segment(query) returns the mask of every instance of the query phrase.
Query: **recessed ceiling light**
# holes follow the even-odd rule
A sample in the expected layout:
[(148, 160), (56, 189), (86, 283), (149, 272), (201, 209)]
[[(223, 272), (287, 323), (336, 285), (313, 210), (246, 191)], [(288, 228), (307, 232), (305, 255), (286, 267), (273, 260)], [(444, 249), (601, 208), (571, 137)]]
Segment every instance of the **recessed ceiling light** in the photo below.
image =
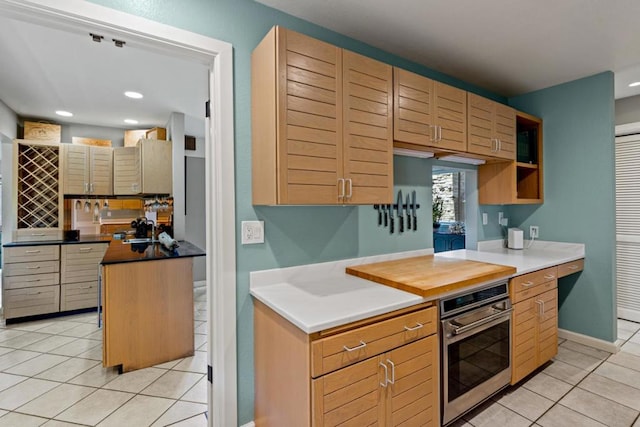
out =
[(127, 97), (135, 99), (139, 99), (143, 98), (143, 95), (141, 93), (132, 91), (127, 91), (124, 93)]
[(629, 87), (633, 87), (640, 86), (640, 81), (635, 81), (637, 82), (633, 82), (628, 85)]
[(58, 110), (57, 109), (56, 114), (64, 117), (72, 117), (73, 115), (72, 113), (67, 111), (62, 110)]
[(124, 122), (128, 124), (138, 124), (138, 121), (133, 119), (125, 119)]

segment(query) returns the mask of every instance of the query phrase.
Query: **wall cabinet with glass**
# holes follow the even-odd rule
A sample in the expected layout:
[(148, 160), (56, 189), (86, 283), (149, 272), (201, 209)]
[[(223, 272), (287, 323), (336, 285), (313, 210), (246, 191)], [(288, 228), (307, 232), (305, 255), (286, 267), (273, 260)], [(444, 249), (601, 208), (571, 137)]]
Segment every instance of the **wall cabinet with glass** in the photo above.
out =
[(544, 202), (543, 191), (543, 164), (542, 119), (522, 112), (516, 112), (516, 126), (517, 148), (516, 161), (491, 161), (478, 167), (478, 187), (480, 204), (540, 204)]

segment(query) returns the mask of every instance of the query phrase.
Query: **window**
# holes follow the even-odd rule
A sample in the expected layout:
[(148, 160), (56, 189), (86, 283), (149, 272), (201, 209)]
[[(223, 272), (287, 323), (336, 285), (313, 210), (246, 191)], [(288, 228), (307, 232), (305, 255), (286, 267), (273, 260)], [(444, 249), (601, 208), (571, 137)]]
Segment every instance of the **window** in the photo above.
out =
[(443, 208), (443, 212), (439, 222), (460, 222), (464, 223), (465, 219), (465, 172), (437, 171), (432, 174), (433, 184), (433, 201), (442, 200)]

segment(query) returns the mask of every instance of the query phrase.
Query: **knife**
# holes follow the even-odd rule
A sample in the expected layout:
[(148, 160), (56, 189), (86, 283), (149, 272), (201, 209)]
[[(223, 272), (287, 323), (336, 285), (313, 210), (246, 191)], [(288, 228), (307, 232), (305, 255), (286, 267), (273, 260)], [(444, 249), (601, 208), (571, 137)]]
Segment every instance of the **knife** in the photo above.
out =
[(390, 233), (393, 234), (394, 232), (394, 224), (393, 205), (391, 204), (386, 206), (388, 207), (389, 221)]
[(378, 226), (381, 226), (382, 224), (382, 205), (374, 204), (374, 208), (378, 213)]
[(382, 205), (381, 204), (384, 218), (384, 227), (387, 227), (388, 225), (388, 211), (387, 206), (389, 205)]
[(412, 206), (413, 226), (413, 230), (416, 231), (417, 231), (417, 225), (416, 206), (416, 192), (414, 189), (412, 192)]
[(402, 192), (403, 191), (399, 190), (397, 198), (397, 214), (399, 222), (399, 233), (403, 233), (404, 231), (404, 224), (403, 207), (403, 203), (404, 201), (402, 196)]
[(410, 201), (410, 196), (411, 195), (407, 194), (406, 199), (406, 209), (407, 225), (407, 229), (408, 231), (412, 229), (411, 220)]

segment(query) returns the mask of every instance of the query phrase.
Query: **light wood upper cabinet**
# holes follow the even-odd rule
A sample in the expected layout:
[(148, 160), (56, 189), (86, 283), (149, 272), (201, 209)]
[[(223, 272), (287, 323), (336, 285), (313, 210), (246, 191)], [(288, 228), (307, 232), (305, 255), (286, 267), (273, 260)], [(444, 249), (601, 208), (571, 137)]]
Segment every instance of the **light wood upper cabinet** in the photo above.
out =
[(393, 90), (392, 66), (345, 50), (343, 54), (344, 114), (344, 123), (343, 176), (345, 180), (345, 193), (342, 202), (357, 204), (372, 204), (388, 202), (393, 199), (393, 124), (392, 120)]
[(73, 195), (113, 195), (113, 188), (112, 169), (113, 159), (112, 148), (108, 147), (100, 147), (66, 144), (62, 144), (64, 175), (64, 194)]
[(141, 139), (135, 147), (115, 147), (113, 152), (114, 164), (113, 169), (114, 195), (149, 194), (172, 194), (172, 146), (171, 141)]
[(446, 151), (466, 151), (467, 119), (467, 99), (465, 91), (447, 85), (396, 67), (394, 71), (394, 141)]
[(516, 114), (514, 109), (510, 107), (468, 92), (468, 140), (467, 151), (471, 153), (512, 160), (516, 159)]
[[(344, 52), (347, 64), (343, 69), (343, 50), (335, 46), (280, 27), (274, 27), (254, 50), (252, 58), (252, 170), (253, 204), (261, 205), (371, 203), (391, 202), (392, 195), (390, 166), (392, 162), (391, 145), (391, 67), (350, 52)], [(388, 147), (382, 147), (386, 140)]]

